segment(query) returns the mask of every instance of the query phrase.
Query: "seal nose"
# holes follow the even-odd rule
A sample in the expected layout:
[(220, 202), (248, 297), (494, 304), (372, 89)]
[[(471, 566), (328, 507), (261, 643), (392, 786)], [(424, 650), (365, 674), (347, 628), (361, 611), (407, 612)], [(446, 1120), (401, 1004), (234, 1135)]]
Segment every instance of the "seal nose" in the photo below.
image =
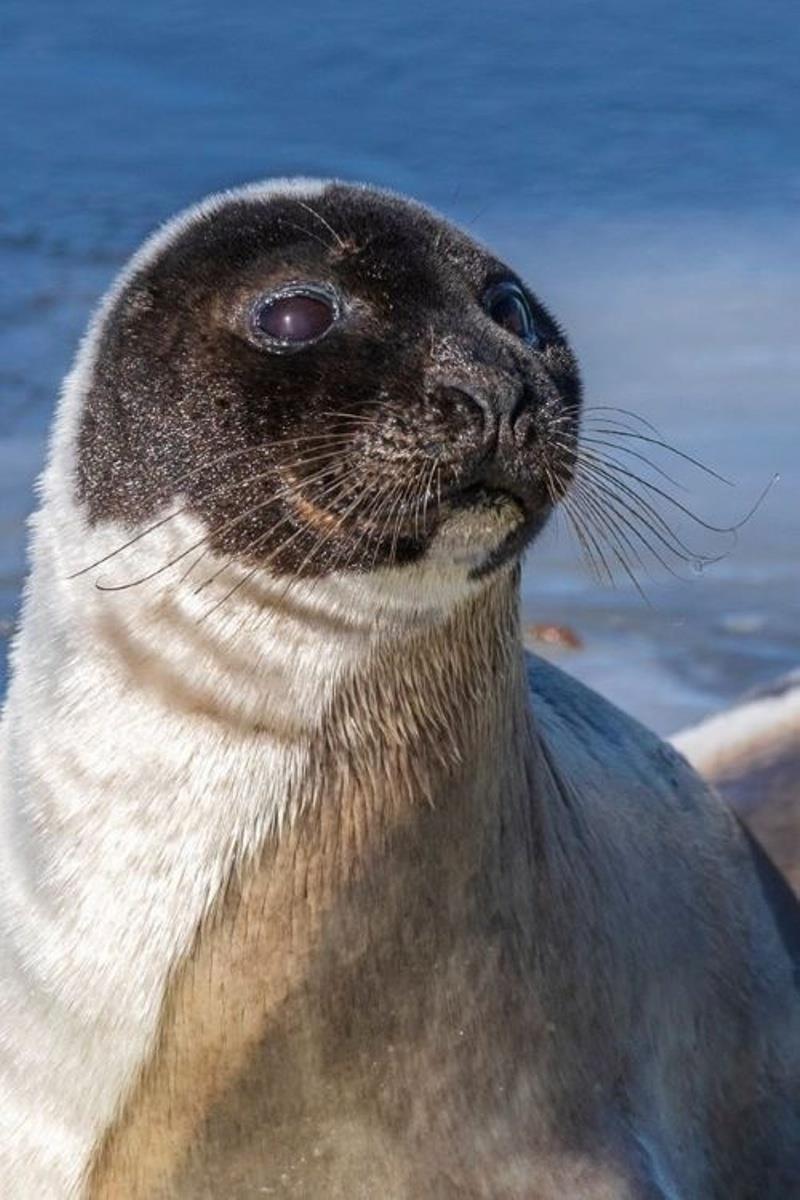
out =
[(487, 443), (496, 442), (501, 435), (504, 427), (510, 432), (516, 441), (522, 441), (527, 433), (533, 409), (532, 399), (522, 383), (512, 380), (505, 379), (492, 385), (483, 386), (460, 383), (456, 385), (450, 385), (450, 390), (460, 393), (472, 405), (481, 411), (484, 423), (484, 435)]

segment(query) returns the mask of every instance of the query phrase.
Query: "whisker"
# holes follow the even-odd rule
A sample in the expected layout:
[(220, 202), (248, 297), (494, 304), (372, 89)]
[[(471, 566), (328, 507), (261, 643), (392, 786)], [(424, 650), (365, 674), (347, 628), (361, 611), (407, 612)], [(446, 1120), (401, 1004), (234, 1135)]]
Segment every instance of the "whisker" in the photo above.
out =
[[(362, 529), (343, 565), (340, 557), (334, 556), (329, 570), (346, 569), (355, 559), (358, 547), (363, 543), (370, 531), (368, 521), (368, 517), (376, 507), (380, 507), (381, 493), (377, 491), (363, 513)], [(297, 570), (295, 576), (300, 575), (305, 567), (313, 556), (319, 553), (328, 539), (327, 535), (317, 539), (310, 549), (303, 562)], [(363, 503), (363, 492), (357, 491), (355, 499), (345, 512), (343, 519), (347, 519), (358, 505)], [(321, 585), (324, 575), (318, 574), (307, 586), (310, 595)], [(291, 576), (287, 580), (281, 595), (285, 596), (293, 580)]]
[(608, 405), (586, 406), (580, 415), (583, 430), (577, 445), (566, 439), (567, 426), (577, 424), (579, 405), (566, 406), (553, 422), (554, 447), (571, 455), (574, 466), (573, 478), (564, 478), (559, 498), (552, 471), (546, 466), (546, 484), (552, 501), (560, 503), (593, 573), (599, 574), (601, 562), (606, 575), (613, 577), (603, 546), (632, 583), (645, 601), (649, 603), (631, 566), (648, 573), (645, 554), (675, 578), (686, 578), (674, 569), (670, 560), (699, 566), (720, 561), (728, 552), (716, 555), (693, 550), (655, 505), (662, 502), (700, 528), (714, 534), (736, 538), (738, 532), (758, 510), (778, 477), (773, 477), (743, 517), (726, 526), (706, 520), (675, 496), (672, 489), (686, 491), (685, 485), (640, 449), (649, 446), (674, 456), (723, 484), (734, 487), (733, 482), (695, 457), (670, 444), (653, 424), (629, 409)]
[(629, 430), (606, 428), (597, 428), (591, 435), (583, 434), (582, 440), (595, 444), (605, 445), (617, 450), (624, 448), (611, 443), (600, 441), (596, 435), (600, 434), (606, 436), (629, 438), (659, 447), (685, 461), (707, 474), (728, 486), (735, 486), (732, 482), (691, 455), (678, 449), (669, 443), (659, 438)]
[(70, 580), (80, 577), (95, 568), (102, 565), (123, 551), (141, 540), (149, 534), (160, 528), (186, 511), (190, 506), (186, 504), (174, 512), (158, 520), (132, 537), (114, 550), (103, 556), (87, 566), (66, 577)]
[[(571, 492), (565, 492), (561, 489), (561, 504), (577, 538), (583, 555), (593, 575), (599, 579), (603, 579), (595, 554), (601, 558), (606, 577), (611, 586), (615, 586), (614, 575), (601, 549), (598, 538), (606, 542), (611, 552), (645, 602), (649, 605), (649, 600), (632, 571), (625, 555), (626, 548), (637, 563), (646, 571), (644, 561), (625, 532), (625, 526), (630, 522), (615, 510), (609, 512), (610, 505), (606, 499), (601, 505), (591, 489), (585, 485), (585, 480), (578, 476), (573, 479)], [(551, 498), (558, 499), (552, 473), (547, 467), (547, 484)], [(594, 527), (597, 537), (591, 532)], [(586, 539), (591, 538), (591, 546)]]
[[(301, 526), (295, 532), (292, 537), (281, 543), (265, 561), (256, 564), (198, 619), (198, 624), (203, 623), (215, 612), (231, 599), (233, 595), (259, 572), (265, 570), (270, 563), (302, 534), (308, 531), (305, 526)], [(270, 529), (250, 543), (242, 554), (251, 553), (267, 539), (274, 531)], [(284, 592), (288, 590), (293, 578), (297, 578), (309, 559), (308, 554), (300, 568), (294, 571), (288, 580)], [(309, 554), (318, 552), (313, 547)]]
[(399, 485), (396, 485), (383, 500), (373, 515), (373, 520), (379, 521), (383, 518), (375, 533), (375, 546), (369, 570), (374, 570), (376, 566), (379, 552), (385, 540), (389, 525), (395, 509), (400, 489)]
[[(339, 570), (346, 570), (353, 564), (360, 549), (367, 542), (373, 531), (371, 526), (371, 522), (376, 512), (380, 512), (383, 498), (379, 490), (374, 492), (372, 498), (367, 504), (362, 513), (361, 530), (355, 541), (352, 545), (346, 559), (334, 559), (332, 569)], [(323, 577), (318, 575), (311, 586), (312, 590), (319, 586)]]
[(608, 506), (604, 510), (590, 493), (582, 490), (581, 494), (584, 502), (594, 514), (595, 524), (603, 531), (603, 535), (613, 554), (643, 600), (649, 605), (649, 600), (625, 557), (625, 548), (631, 553), (636, 563), (646, 572), (645, 563), (626, 533), (624, 524), (608, 511)]
[(630, 477), (636, 479), (639, 484), (662, 499), (682, 513), (699, 526), (711, 532), (722, 534), (732, 534), (738, 531), (746, 521), (750, 519), (755, 509), (752, 510), (736, 523), (726, 527), (717, 526), (702, 519), (688, 507), (653, 482), (631, 472)]
[[(248, 552), (262, 543), (284, 525), (298, 519), (297, 513), (291, 509), (279, 521), (272, 525), (244, 548), (240, 553), (240, 557), (245, 557)], [(236, 557), (235, 553), (230, 557), (218, 569), (195, 588), (193, 594), (200, 594), (205, 588), (211, 584), (229, 567)], [(333, 482), (327, 487), (315, 498), (316, 502), (343, 494), (344, 490), (339, 480)], [(273, 554), (262, 566), (265, 566), (287, 546), (291, 544), (307, 529), (306, 525), (300, 524), (290, 539), (277, 547)], [(256, 512), (272, 501), (274, 496), (262, 505), (256, 508)], [(249, 515), (254, 515), (251, 509)]]
[(638, 413), (634, 411), (620, 406), (604, 405), (590, 405), (583, 408), (583, 414), (588, 417), (597, 412), (618, 413), (642, 425), (658, 437), (663, 437), (662, 433), (655, 425)]
[(419, 504), (419, 489), (427, 463), (423, 463), (415, 475), (411, 476), (408, 486), (403, 493), (402, 501), (397, 511), (397, 520), (392, 539), (390, 558), (396, 559), (399, 542), (404, 519), (413, 504), (414, 497), (417, 496), (417, 504)]
[(199, 564), (210, 552), (210, 546), (207, 544), (201, 551), (199, 555), (194, 559), (182, 574), (178, 580), (176, 586), (179, 587), (186, 582), (193, 571)]
[[(628, 446), (599, 441), (597, 434), (613, 437), (619, 436), (648, 442), (686, 461), (706, 474), (729, 486), (736, 486), (731, 481), (698, 459), (680, 450), (669, 442), (655, 425), (639, 414), (629, 409), (610, 405), (583, 406), (579, 404), (565, 405), (558, 419), (563, 422), (580, 415), (583, 424), (589, 427), (588, 431), (584, 430), (581, 441), (591, 440), (614, 450), (628, 454), (636, 454)], [(647, 429), (651, 437), (637, 429), (632, 429), (624, 422), (593, 414), (618, 412)], [(643, 459), (653, 470), (661, 472), (658, 467), (648, 459)]]
[(441, 456), (441, 453), (434, 457), (434, 458), (424, 486), (419, 495), (415, 512), (415, 536), (419, 541), (420, 533), (420, 507), (422, 504), (422, 524), (424, 525), (426, 520), (428, 499), (434, 475), (438, 467)]
[(308, 204), (300, 200), (295, 201), (306, 211), (321, 223), (331, 234), (341, 249), (346, 249), (347, 245), (346, 241), (342, 238), (325, 218)]
[(354, 423), (366, 425), (372, 428), (378, 428), (381, 422), (387, 415), (406, 416), (406, 412), (392, 401), (387, 399), (380, 399), (380, 409), (373, 412), (363, 413), (354, 413), (340, 409), (336, 410), (320, 409), (318, 415), (327, 416), (337, 419), (343, 419)]
[[(703, 559), (710, 563), (719, 560), (688, 547), (649, 501), (640, 495), (631, 487), (608, 471), (593, 463), (587, 470), (589, 476), (604, 493), (615, 498), (632, 515), (635, 510), (641, 518), (655, 523), (667, 537), (672, 539), (677, 547), (691, 560)], [(633, 502), (634, 509), (629, 508), (619, 491)], [(640, 484), (647, 482), (639, 479)], [(673, 545), (673, 552), (677, 553)], [(638, 504), (639, 509), (635, 509)]]
[(392, 515), (394, 524), (394, 528), (390, 544), (389, 558), (391, 562), (395, 561), (405, 509), (410, 503), (410, 499), (416, 489), (419, 479), (419, 472), (408, 480), (400, 492), (396, 509)]
[(393, 564), (396, 554), (396, 548), (402, 516), (404, 500), (408, 492), (408, 482), (404, 487), (398, 486), (396, 499), (386, 519), (385, 527), (387, 536), (391, 527), (393, 529), (389, 549), (389, 561)]
[[(113, 592), (125, 590), (149, 581), (183, 560), (186, 556), (202, 546), (210, 539), (236, 526), (253, 514), (275, 500), (273, 495), (208, 531), (204, 536), (157, 568), (133, 580), (120, 584), (103, 584), (97, 580), (95, 586), (99, 591)], [(246, 484), (256, 482), (259, 477), (251, 478), (246, 481), (239, 481), (211, 494), (217, 496)], [(270, 473), (265, 473), (264, 477)]]
[[(339, 523), (337, 527), (328, 530), (325, 534), (318, 538), (309, 550), (294, 574), (300, 576), (314, 556), (330, 542), (334, 536), (338, 535), (346, 525), (348, 519), (352, 514), (363, 502), (363, 493), (357, 488), (354, 499), (339, 516)], [(347, 494), (346, 488), (338, 495), (343, 496)]]
[[(233, 586), (229, 589), (221, 599), (211, 605), (197, 621), (198, 626), (207, 620), (243, 586), (247, 584), (263, 568), (262, 564), (256, 564)], [(252, 553), (269, 535), (269, 531), (253, 541), (247, 546), (247, 553)], [(230, 559), (226, 566), (230, 565)]]
[(591, 532), (597, 536), (592, 538), (596, 553), (600, 554), (603, 560), (603, 568), (605, 575), (605, 580), (599, 575), (600, 582), (606, 582), (613, 588), (617, 588), (617, 581), (613, 567), (609, 565), (600, 546), (605, 545), (617, 564), (622, 565), (623, 569), (629, 574), (627, 563), (616, 544), (611, 540), (607, 527), (598, 521), (597, 514), (587, 509), (584, 497), (577, 497), (580, 503), (576, 506), (579, 510), (587, 533)]
[[(649, 469), (675, 487), (682, 491), (687, 491), (686, 486), (672, 476), (645, 455), (629, 447), (614, 447), (618, 452), (627, 454), (641, 462)], [(585, 456), (590, 456), (595, 460), (611, 467), (612, 465), (623, 471), (629, 470), (625, 463), (616, 458), (597, 449), (591, 450), (581, 443), (586, 440), (582, 438), (576, 450)], [(564, 446), (564, 449), (570, 449), (574, 452), (576, 448)]]
[[(161, 517), (133, 535), (113, 550), (67, 576), (67, 580), (73, 580), (101, 566), (185, 512), (191, 507), (191, 502), (187, 502), (174, 511)], [(236, 457), (249, 453), (261, 452), (279, 443), (271, 442), (262, 444), (237, 448), (222, 455), (212, 456), (179, 477), (175, 482), (174, 487), (177, 491), (186, 480), (206, 469), (214, 469)], [(248, 479), (226, 487), (242, 486), (253, 481), (251, 476)], [(323, 435), (318, 435), (321, 440), (331, 440)], [(212, 491), (211, 495), (222, 494)]]
[(610, 586), (614, 587), (614, 577), (591, 529), (587, 527), (585, 515), (577, 508), (577, 500), (570, 496), (565, 496), (562, 501), (563, 507), (577, 537), (592, 572), (600, 582), (603, 578), (603, 574), (597, 561), (601, 564)]
[(321, 462), (341, 462), (343, 455), (343, 447), (338, 447), (326, 453), (316, 453), (313, 455), (291, 460), (286, 464), (292, 468), (296, 468), (310, 465)]
[(306, 228), (284, 217), (279, 218), (279, 223), (295, 229), (307, 236), (315, 240), (329, 252), (334, 247), (313, 231)]
[[(676, 578), (683, 578), (671, 565), (635, 522), (640, 521), (649, 534), (680, 562), (707, 561), (699, 558), (694, 560), (675, 549), (644, 518), (638, 515), (624, 515), (617, 506), (624, 504), (617, 496), (605, 494), (598, 497), (595, 492), (589, 489), (601, 511), (608, 508), (615, 516), (648, 551), (669, 574)], [(589, 487), (584, 480), (584, 488)], [(593, 484), (593, 489), (601, 485)]]

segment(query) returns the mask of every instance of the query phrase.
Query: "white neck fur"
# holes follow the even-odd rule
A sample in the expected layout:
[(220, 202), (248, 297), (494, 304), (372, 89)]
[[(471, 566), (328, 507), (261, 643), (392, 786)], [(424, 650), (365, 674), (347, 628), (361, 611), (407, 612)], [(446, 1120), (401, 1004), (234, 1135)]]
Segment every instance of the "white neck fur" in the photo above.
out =
[[(176, 583), (201, 552), (204, 530), (184, 513), (166, 522), (94, 570), (73, 575), (128, 542), (133, 532), (108, 524), (91, 528), (74, 495), (75, 436), (105, 314), (134, 266), (157, 253), (200, 209), (151, 239), (102, 306), (65, 387), (33, 530), (32, 561), (21, 632), (13, 652), (13, 678), (0, 732), (0, 984), (0, 1177), (9, 1200), (76, 1198), (93, 1149), (148, 1054), (170, 970), (188, 949), (199, 924), (238, 860), (258, 848), (267, 833), (290, 820), (332, 692), (382, 637), (401, 637), (404, 627), (436, 619), (474, 590), (463, 567), (429, 566), (291, 585), (259, 575), (241, 585), (217, 608), (214, 604), (248, 573), (233, 564), (197, 594), (193, 589), (225, 564), (207, 553), (181, 587)], [(98, 591), (95, 582), (119, 583), (155, 572), (150, 580), (116, 592)], [(284, 184), (307, 197), (324, 185)], [(199, 547), (162, 572), (158, 569), (197, 543)]]

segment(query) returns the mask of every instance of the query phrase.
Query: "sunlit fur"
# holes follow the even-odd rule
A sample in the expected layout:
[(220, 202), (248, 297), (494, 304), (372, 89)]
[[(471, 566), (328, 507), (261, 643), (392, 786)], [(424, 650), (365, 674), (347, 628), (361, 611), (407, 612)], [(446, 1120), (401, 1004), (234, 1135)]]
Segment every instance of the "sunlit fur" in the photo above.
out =
[[(99, 353), (130, 282), (233, 205), (285, 195), (318, 211), (325, 184), (277, 184), (213, 200), (169, 227), (141, 252), (95, 320), (63, 393), (31, 540), (31, 570), (0, 737), (0, 1193), (11, 1200), (243, 1197), (290, 1185), (298, 1196), (509, 1200), (785, 1197), (800, 1164), (800, 1035), (792, 961), (736, 823), (672, 749), (562, 674), (537, 661), (529, 679), (518, 625), (518, 554), (569, 480), (576, 399), (566, 402), (568, 351), (554, 352), (551, 366), (505, 341), (496, 352), (537, 386), (526, 393), (541, 436), (519, 439), (502, 469), (523, 495), (441, 507), (433, 491), (402, 556), (392, 529), (362, 561), (324, 557), (315, 510), (302, 560), (284, 556), (278, 572), (243, 544), (215, 540), (201, 494), (170, 487), (171, 446), (186, 448), (187, 414), (169, 413), (167, 391), (136, 393)], [(479, 341), (470, 365), (457, 313), (435, 355), (488, 379)], [(118, 402), (151, 432), (133, 431), (128, 458), (112, 415)], [(398, 205), (379, 193), (358, 193), (380, 221)], [(144, 382), (170, 367), (170, 357), (137, 364)], [(492, 558), (516, 527), (525, 539)]]

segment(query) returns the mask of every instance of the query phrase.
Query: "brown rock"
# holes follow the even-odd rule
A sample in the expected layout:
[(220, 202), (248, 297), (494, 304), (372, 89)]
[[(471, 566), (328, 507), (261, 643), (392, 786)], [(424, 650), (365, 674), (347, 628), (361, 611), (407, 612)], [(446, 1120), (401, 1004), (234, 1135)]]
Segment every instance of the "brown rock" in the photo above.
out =
[(565, 649), (575, 650), (583, 648), (583, 640), (574, 630), (569, 627), (552, 623), (537, 623), (527, 626), (525, 632), (528, 640)]

